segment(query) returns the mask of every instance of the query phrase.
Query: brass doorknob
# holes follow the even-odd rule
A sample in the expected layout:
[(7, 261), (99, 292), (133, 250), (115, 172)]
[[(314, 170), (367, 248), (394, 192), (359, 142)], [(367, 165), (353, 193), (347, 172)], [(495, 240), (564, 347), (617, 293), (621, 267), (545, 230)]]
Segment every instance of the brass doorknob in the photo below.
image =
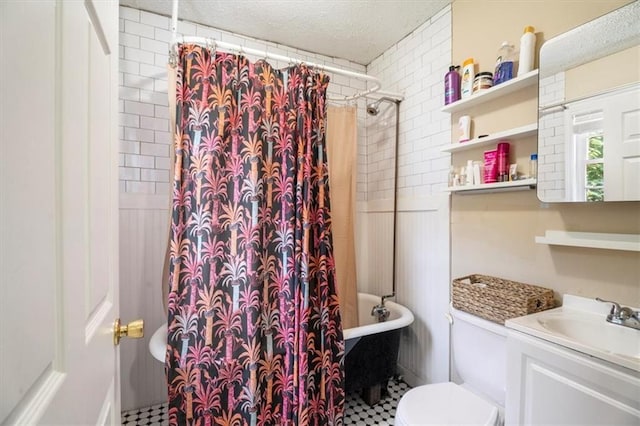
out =
[(144, 335), (144, 320), (140, 319), (131, 322), (126, 325), (122, 325), (119, 318), (115, 320), (113, 328), (113, 339), (114, 345), (118, 345), (122, 337), (138, 338), (142, 338)]

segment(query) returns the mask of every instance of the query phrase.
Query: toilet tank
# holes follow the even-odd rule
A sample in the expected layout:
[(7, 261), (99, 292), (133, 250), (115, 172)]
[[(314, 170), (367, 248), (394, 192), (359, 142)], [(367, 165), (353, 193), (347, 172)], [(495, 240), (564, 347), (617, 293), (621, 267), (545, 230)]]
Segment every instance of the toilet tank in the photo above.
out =
[(506, 371), (506, 330), (504, 326), (455, 309), (450, 307), (453, 319), (451, 340), (452, 350), (453, 381), (463, 385), (501, 407), (505, 405)]

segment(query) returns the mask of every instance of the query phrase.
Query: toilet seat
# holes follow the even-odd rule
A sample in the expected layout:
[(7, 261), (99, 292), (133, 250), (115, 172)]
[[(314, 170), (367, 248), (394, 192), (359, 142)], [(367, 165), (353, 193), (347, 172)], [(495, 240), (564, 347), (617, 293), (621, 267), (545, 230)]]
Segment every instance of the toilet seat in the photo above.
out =
[(405, 393), (398, 404), (395, 419), (395, 426), (411, 426), (435, 424), (440, 425), (498, 425), (498, 409), (494, 406), (465, 388), (454, 383), (450, 382), (416, 387)]

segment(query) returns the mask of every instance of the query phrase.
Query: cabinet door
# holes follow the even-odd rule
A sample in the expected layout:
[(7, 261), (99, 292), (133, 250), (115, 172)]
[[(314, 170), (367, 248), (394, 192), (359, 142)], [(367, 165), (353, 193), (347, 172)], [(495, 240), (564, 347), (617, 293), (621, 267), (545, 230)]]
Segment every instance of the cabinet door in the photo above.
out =
[(640, 425), (640, 373), (614, 365), (560, 346), (510, 330), (507, 342), (507, 380), (506, 425)]

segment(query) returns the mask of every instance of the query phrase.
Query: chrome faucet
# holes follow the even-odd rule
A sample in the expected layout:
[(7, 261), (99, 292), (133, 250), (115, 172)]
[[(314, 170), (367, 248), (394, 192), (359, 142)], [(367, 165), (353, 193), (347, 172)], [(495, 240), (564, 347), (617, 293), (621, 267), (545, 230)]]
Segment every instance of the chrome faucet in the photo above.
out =
[(608, 301), (597, 297), (596, 300), (600, 302), (612, 304), (611, 310), (607, 317), (607, 321), (613, 324), (620, 325), (640, 330), (640, 311), (635, 311), (629, 307), (623, 307), (618, 303), (614, 301)]
[(394, 295), (381, 296), (381, 303), (373, 307), (371, 313), (372, 316), (376, 317), (377, 321), (382, 322), (386, 321), (390, 315), (390, 311), (386, 308), (385, 303), (385, 299), (389, 297), (394, 297)]

